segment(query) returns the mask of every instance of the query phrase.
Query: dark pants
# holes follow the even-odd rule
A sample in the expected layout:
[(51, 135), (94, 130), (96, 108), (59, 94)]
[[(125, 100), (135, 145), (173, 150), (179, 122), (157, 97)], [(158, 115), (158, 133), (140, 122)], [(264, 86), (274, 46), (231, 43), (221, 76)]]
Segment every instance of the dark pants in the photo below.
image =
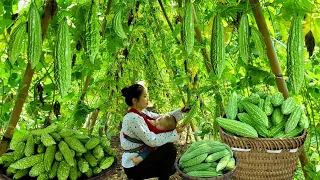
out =
[(124, 168), (124, 170), (126, 174), (129, 179), (138, 180), (146, 179), (154, 177), (159, 177), (159, 180), (168, 180), (171, 175), (175, 173), (174, 164), (176, 158), (177, 152), (177, 151), (173, 143), (168, 143), (162, 146), (161, 146), (151, 153), (140, 163), (138, 165), (131, 168)]

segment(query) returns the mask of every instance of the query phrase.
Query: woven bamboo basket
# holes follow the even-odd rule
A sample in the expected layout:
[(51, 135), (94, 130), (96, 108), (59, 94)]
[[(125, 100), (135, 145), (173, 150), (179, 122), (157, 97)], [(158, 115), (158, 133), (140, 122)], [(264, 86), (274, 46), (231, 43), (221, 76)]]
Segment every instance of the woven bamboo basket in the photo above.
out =
[(211, 178), (199, 178), (190, 176), (184, 173), (179, 167), (179, 165), (178, 167), (180, 157), (176, 159), (175, 164), (175, 168), (177, 169), (178, 173), (182, 179), (183, 180), (228, 180), (232, 179), (232, 174), (233, 176), (234, 171), (236, 168), (236, 166), (230, 171), (225, 174), (215, 177)]
[(224, 132), (221, 127), (219, 130), (220, 137), (223, 142), (230, 146), (234, 153), (234, 155), (237, 159), (237, 168), (234, 173), (233, 178), (235, 180), (292, 180), (295, 172), (297, 168), (297, 160), (300, 154), (304, 144), (307, 133), (305, 129), (300, 136), (293, 138), (247, 138), (234, 136)]
[[(86, 179), (86, 178), (82, 176), (79, 178), (77, 179), (84, 180), (107, 180), (110, 175), (112, 170), (115, 169), (117, 162), (116, 157), (115, 160), (111, 166), (107, 169), (103, 171), (97, 175), (88, 179)], [(5, 175), (5, 170), (0, 168), (0, 180), (12, 180), (12, 179)], [(38, 178), (32, 178), (28, 176), (21, 178), (24, 180), (34, 180)]]

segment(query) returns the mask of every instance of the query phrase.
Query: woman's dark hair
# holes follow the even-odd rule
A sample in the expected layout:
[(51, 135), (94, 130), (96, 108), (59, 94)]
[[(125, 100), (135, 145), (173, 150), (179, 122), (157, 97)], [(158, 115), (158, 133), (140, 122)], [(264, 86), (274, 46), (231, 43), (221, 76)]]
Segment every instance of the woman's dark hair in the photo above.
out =
[(125, 98), (125, 101), (128, 106), (132, 106), (133, 105), (132, 103), (132, 99), (135, 98), (139, 100), (141, 95), (142, 95), (144, 89), (145, 89), (142, 85), (138, 84), (134, 84), (129, 87), (126, 87), (121, 90), (122, 94), (122, 96), (126, 97)]

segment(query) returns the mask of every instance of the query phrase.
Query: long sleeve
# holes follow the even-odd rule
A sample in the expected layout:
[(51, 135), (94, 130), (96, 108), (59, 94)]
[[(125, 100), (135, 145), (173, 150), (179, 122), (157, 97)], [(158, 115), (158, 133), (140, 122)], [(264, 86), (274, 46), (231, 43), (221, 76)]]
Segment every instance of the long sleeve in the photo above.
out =
[(174, 116), (177, 122), (184, 118), (184, 113), (180, 110), (182, 109), (178, 109), (169, 113), (170, 115)]
[(136, 114), (131, 113), (130, 116), (125, 116), (124, 120), (127, 121), (129, 129), (133, 132), (136, 137), (142, 141), (147, 145), (151, 147), (156, 147), (161, 146), (169, 142), (172, 142), (179, 139), (179, 137), (176, 131), (176, 130), (171, 131), (171, 132), (156, 134), (150, 131), (143, 118)]
[[(169, 114), (175, 117), (175, 118), (177, 122), (184, 118), (184, 115), (182, 111), (180, 110), (182, 109), (179, 109), (172, 111), (167, 114)], [(162, 116), (163, 116), (163, 114), (159, 114), (152, 112), (148, 111), (144, 109), (142, 112), (147, 115), (151, 117), (156, 119)]]
[(159, 114), (149, 111), (145, 109), (143, 109), (142, 112), (143, 113), (149, 116), (150, 117), (155, 118), (153, 119), (157, 119), (161, 117), (162, 115), (163, 117), (163, 114)]

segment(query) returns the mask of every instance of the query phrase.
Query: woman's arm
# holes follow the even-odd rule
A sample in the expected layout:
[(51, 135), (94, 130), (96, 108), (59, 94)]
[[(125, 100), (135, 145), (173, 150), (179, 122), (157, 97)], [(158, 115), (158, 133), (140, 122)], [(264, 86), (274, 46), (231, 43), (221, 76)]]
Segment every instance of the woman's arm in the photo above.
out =
[(124, 117), (126, 118), (131, 118), (127, 120), (128, 124), (128, 127), (129, 125), (131, 131), (141, 140), (147, 145), (151, 147), (156, 147), (161, 146), (169, 142), (172, 142), (179, 139), (179, 135), (178, 135), (176, 130), (170, 131), (172, 132), (162, 133), (156, 134), (150, 131), (147, 126), (143, 118), (136, 114), (134, 114), (133, 113)]
[[(178, 109), (176, 110), (168, 113), (173, 116), (174, 116), (177, 122), (182, 119), (184, 118), (184, 113), (183, 115), (182, 109)], [(148, 111), (144, 109), (145, 110), (142, 110), (143, 113), (151, 117), (156, 119), (162, 116), (163, 116), (163, 114), (159, 114), (152, 112)]]
[(145, 109), (143, 109), (142, 112), (143, 113), (149, 116), (150, 117), (155, 118), (153, 119), (157, 119), (161, 117), (162, 115), (163, 117), (163, 114), (159, 114), (149, 111)]
[(177, 122), (184, 118), (184, 112), (183, 114), (182, 109), (178, 109), (176, 110), (168, 113), (173, 116), (174, 116)]

